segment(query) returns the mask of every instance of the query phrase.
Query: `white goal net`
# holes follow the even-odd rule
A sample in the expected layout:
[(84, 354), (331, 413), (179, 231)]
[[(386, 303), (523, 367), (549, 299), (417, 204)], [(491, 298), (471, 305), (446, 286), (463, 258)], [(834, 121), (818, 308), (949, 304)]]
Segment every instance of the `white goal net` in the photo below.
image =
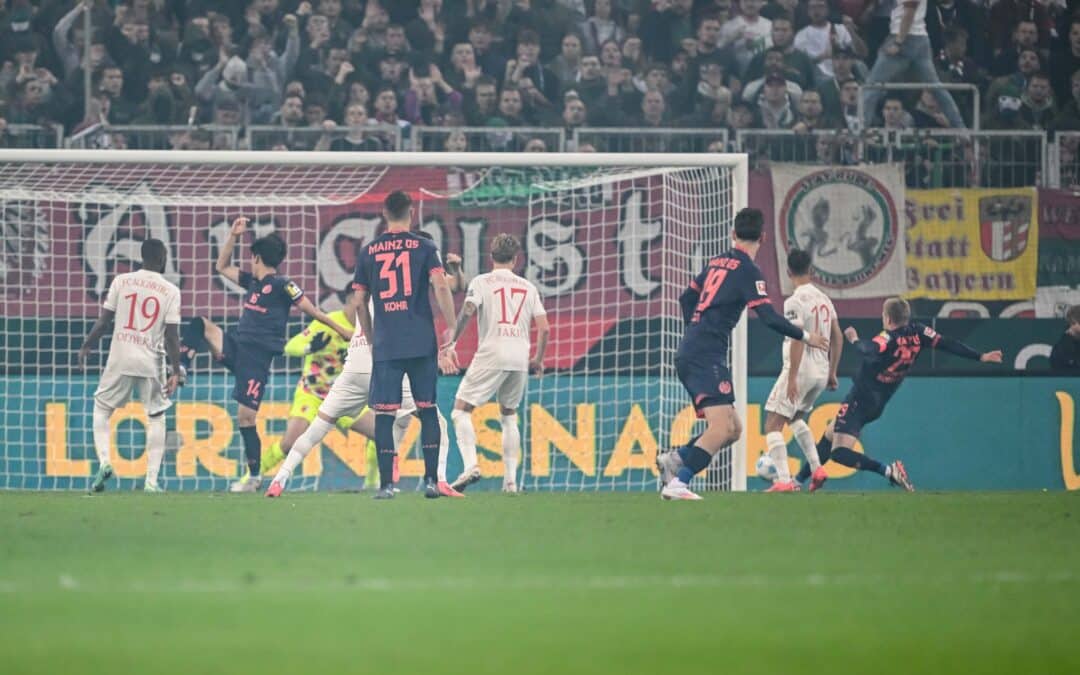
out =
[[(729, 246), (732, 219), (747, 197), (746, 162), (740, 155), (215, 153), (96, 151), (0, 151), (0, 279), (5, 297), (0, 334), (0, 408), (4, 423), (0, 448), (0, 489), (85, 489), (97, 468), (92, 439), (92, 396), (110, 344), (106, 337), (85, 373), (77, 368), (76, 351), (95, 320), (112, 276), (136, 267), (140, 241), (151, 236), (163, 240), (171, 253), (165, 275), (181, 287), (184, 318), (206, 315), (228, 328), (240, 318), (240, 290), (213, 272), (215, 256), (234, 216), (248, 215), (258, 236), (274, 230), (290, 245), (282, 270), (327, 311), (340, 308), (351, 279), (356, 248), (381, 230), (381, 201), (392, 190), (406, 190), (418, 201), (419, 228), (430, 234), (443, 252), (461, 254), (466, 278), (491, 269), (486, 247), (493, 236), (506, 232), (520, 237), (526, 252), (519, 270), (541, 290), (553, 329), (544, 376), (531, 378), (520, 416), (524, 449), (521, 484), (529, 490), (655, 490), (655, 454), (685, 442), (694, 433), (695, 417), (672, 366), (683, 326), (677, 297), (707, 258)], [(230, 373), (202, 356), (168, 416), (171, 446), (160, 475), (166, 490), (223, 489), (243, 466)], [(291, 488), (356, 489), (363, 485), (365, 438), (335, 430), (302, 466)], [(145, 412), (137, 401), (114, 413), (113, 463), (120, 490), (140, 487), (145, 469)], [(300, 362), (283, 356), (278, 359), (258, 419), (264, 449), (283, 433), (300, 370)], [(498, 407), (491, 403), (474, 412), (484, 487), (501, 485), (502, 470)], [(700, 481), (704, 489), (745, 489), (746, 459), (741, 445), (724, 450)], [(730, 360), (745, 420), (745, 321), (736, 332)], [(423, 473), (414, 427), (400, 450), (402, 477), (407, 482)], [(449, 411), (458, 379), (440, 379), (439, 405)], [(472, 327), (459, 344), (466, 366), (476, 343)], [(461, 462), (452, 444), (448, 474), (455, 477)], [(241, 266), (249, 260), (245, 248), (235, 255)], [(304, 327), (296, 315), (289, 334)]]

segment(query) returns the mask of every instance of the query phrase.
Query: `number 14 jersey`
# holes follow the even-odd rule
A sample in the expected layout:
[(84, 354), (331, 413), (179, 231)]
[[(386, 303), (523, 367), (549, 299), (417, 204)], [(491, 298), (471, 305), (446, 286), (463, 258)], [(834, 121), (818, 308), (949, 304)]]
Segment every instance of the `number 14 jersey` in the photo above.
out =
[(181, 300), (179, 288), (158, 273), (144, 269), (119, 275), (111, 282), (103, 308), (115, 312), (113, 336), (105, 371), (109, 374), (151, 378), (158, 378), (163, 374), (165, 356), (164, 335), (166, 324), (179, 325)]
[(477, 306), (478, 346), (470, 368), (484, 370), (527, 371), (530, 352), (530, 330), (533, 317), (547, 315), (535, 285), (507, 269), (497, 269), (491, 272), (478, 275), (469, 284), (465, 302)]

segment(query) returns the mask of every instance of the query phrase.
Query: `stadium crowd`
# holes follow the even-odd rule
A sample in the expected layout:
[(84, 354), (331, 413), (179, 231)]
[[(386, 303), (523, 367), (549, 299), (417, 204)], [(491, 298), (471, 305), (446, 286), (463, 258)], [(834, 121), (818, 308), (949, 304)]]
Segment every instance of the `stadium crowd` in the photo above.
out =
[[(390, 150), (377, 129), (399, 127), (405, 139), (410, 125), (549, 128), (610, 127), (827, 130), (859, 134), (868, 126), (890, 130), (971, 127), (1006, 130), (1080, 130), (1080, 21), (1074, 0), (928, 0), (923, 38), (919, 15), (907, 43), (897, 44), (889, 25), (897, 0), (309, 0), (125, 0), (41, 0), (8, 0), (0, 16), (4, 63), (0, 75), (0, 124), (61, 125), (68, 135), (96, 125), (277, 126), (283, 132), (267, 143), (281, 149)], [(864, 92), (868, 121), (858, 119), (859, 83), (874, 80), (931, 80), (936, 74), (943, 82), (973, 84), (981, 91), (981, 119), (975, 120), (967, 91)], [(172, 139), (173, 147), (210, 148), (223, 144), (222, 136), (204, 130)], [(506, 132), (502, 149), (551, 150), (542, 138)], [(807, 151), (823, 161), (845, 161), (842, 143), (810, 143)], [(472, 150), (473, 138), (449, 131), (436, 149)], [(99, 139), (97, 147), (124, 147), (127, 139), (117, 134)], [(84, 11), (91, 13), (90, 49), (84, 50)], [(92, 73), (91, 101), (84, 102), (84, 68)]]

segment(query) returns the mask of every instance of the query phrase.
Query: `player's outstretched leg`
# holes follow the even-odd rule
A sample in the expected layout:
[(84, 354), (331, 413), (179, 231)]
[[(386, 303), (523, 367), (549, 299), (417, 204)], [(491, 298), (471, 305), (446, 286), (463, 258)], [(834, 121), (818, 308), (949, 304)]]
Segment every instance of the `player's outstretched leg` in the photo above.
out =
[(817, 471), (810, 468), (809, 461), (804, 462), (795, 480), (800, 483), (813, 478), (809, 491), (813, 492), (820, 488), (825, 481), (827, 476), (823, 465), (829, 461), (831, 457), (833, 444), (831, 425), (826, 432), (818, 442), (816, 448), (819, 459), (821, 465)]
[(518, 489), (516, 479), (521, 456), (521, 437), (516, 410), (503, 408), (501, 417), (503, 458), (504, 464), (504, 474), (503, 491), (509, 493), (516, 493)]
[(272, 481), (266, 493), (266, 497), (276, 497), (280, 495), (292, 474), (310, 452), (335, 426), (336, 419), (327, 419), (320, 413), (293, 444), (281, 466)]
[(678, 451), (683, 465), (678, 471), (676, 477), (666, 484), (661, 491), (661, 498), (671, 500), (699, 500), (702, 498), (689, 489), (689, 484), (693, 476), (706, 469), (711, 462), (714, 455), (722, 448), (738, 439), (742, 431), (742, 425), (733, 407), (728, 404), (707, 406), (703, 411), (708, 425), (695, 444), (685, 446)]
[(858, 453), (853, 450), (857, 438), (849, 434), (835, 433), (834, 438), (831, 459), (842, 465), (861, 471), (868, 471), (876, 473), (886, 478), (893, 485), (901, 487), (910, 492), (914, 489), (901, 462), (894, 462), (889, 465), (885, 465), (867, 455)]
[(148, 417), (147, 442), (147, 452), (148, 460), (143, 492), (152, 493), (164, 492), (157, 481), (165, 449), (166, 431), (166, 422), (164, 412)]
[(90, 488), (90, 492), (104, 492), (106, 481), (113, 476), (110, 453), (111, 439), (110, 421), (112, 410), (95, 400), (93, 416), (93, 436), (95, 449), (99, 463), (99, 469), (92, 482)]

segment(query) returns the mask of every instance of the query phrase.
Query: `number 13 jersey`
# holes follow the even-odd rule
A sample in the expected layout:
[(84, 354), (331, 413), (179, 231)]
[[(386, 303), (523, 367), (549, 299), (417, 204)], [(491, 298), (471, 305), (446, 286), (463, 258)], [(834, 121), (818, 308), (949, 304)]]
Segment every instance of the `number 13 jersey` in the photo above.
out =
[(477, 306), (478, 346), (469, 369), (519, 371), (527, 371), (530, 352), (530, 327), (534, 317), (547, 315), (535, 285), (507, 269), (497, 269), (491, 272), (478, 275), (469, 284), (465, 302)]
[(119, 275), (111, 282), (103, 308), (115, 312), (113, 336), (105, 371), (110, 375), (123, 375), (158, 379), (163, 374), (165, 354), (164, 335), (166, 324), (179, 325), (181, 300), (179, 288), (158, 273), (144, 269)]
[(429, 294), (431, 276), (443, 274), (443, 266), (437, 249), (433, 241), (408, 231), (385, 232), (359, 250), (353, 286), (354, 290), (363, 289), (368, 291), (374, 305), (372, 351), (374, 362), (432, 356), (438, 352)]

